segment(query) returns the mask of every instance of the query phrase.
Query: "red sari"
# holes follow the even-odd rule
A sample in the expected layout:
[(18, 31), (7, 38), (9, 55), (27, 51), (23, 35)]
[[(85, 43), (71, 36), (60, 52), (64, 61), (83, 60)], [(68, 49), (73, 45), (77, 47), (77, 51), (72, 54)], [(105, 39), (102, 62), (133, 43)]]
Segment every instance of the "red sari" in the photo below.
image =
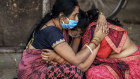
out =
[[(108, 36), (106, 36), (100, 44), (100, 46), (99, 50), (97, 54), (97, 56), (90, 68), (86, 71), (86, 78), (89, 79), (139, 79), (140, 77), (140, 47), (138, 47), (138, 50), (130, 56), (118, 59), (115, 59), (107, 58), (112, 51), (115, 51), (116, 53), (120, 53), (124, 45), (127, 38), (127, 32), (122, 28), (118, 26), (108, 23), (110, 28)], [(82, 44), (83, 46), (87, 43), (89, 43), (95, 28), (96, 22), (92, 22), (88, 27), (87, 30), (83, 36)]]

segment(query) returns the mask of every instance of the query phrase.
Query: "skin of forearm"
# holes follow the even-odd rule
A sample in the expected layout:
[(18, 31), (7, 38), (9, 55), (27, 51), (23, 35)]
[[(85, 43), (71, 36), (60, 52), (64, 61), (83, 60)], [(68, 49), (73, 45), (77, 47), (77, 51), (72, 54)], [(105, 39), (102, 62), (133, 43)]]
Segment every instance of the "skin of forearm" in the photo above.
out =
[[(84, 48), (84, 47), (82, 51), (76, 54), (77, 56), (81, 56), (81, 57), (78, 57), (79, 59), (76, 60), (83, 60), (79, 64), (81, 64), (83, 61), (85, 61), (88, 57), (87, 58), (84, 58), (85, 56), (84, 55), (87, 55), (87, 52), (90, 52), (89, 54), (91, 54), (91, 51), (87, 47)], [(59, 64), (62, 63), (65, 60), (66, 62), (64, 64), (71, 64), (62, 57), (56, 54), (55, 59), (59, 61), (56, 61), (57, 63), (59, 63)], [(91, 44), (92, 43), (88, 44), (90, 47), (93, 48), (92, 50), (95, 48), (94, 44)], [(82, 56), (79, 54), (84, 52), (85, 54), (82, 54)], [(59, 59), (61, 59), (60, 61)], [(83, 56), (83, 57), (82, 56)], [(88, 60), (87, 60), (88, 61)], [(71, 63), (72, 64), (72, 63)]]
[(93, 50), (93, 54), (92, 54), (82, 63), (78, 65), (84, 73), (89, 67), (90, 67), (94, 60), (96, 56), (99, 49), (100, 45), (95, 49)]
[(93, 55), (90, 55), (88, 59), (84, 62), (78, 65), (81, 69), (82, 71), (83, 72), (84, 72), (90, 67), (93, 62), (93, 60), (94, 60), (96, 55), (95, 54), (91, 54)]
[[(57, 54), (64, 58), (66, 60), (70, 63), (74, 65), (78, 65), (84, 61), (89, 57), (91, 53), (89, 49), (87, 48), (83, 49), (85, 50), (80, 50), (79, 52), (75, 54), (73, 50), (71, 49), (69, 49), (69, 45), (68, 44), (64, 42), (65, 43), (58, 44), (54, 49), (56, 53), (57, 51)], [(88, 46), (93, 50), (95, 47), (95, 45), (91, 43), (89, 43)], [(67, 53), (63, 53), (66, 52), (67, 52), (68, 50), (69, 54)], [(61, 46), (61, 50), (60, 48)], [(65, 48), (62, 48), (63, 47)]]
[(75, 53), (76, 52), (78, 51), (78, 49), (81, 39), (77, 37), (75, 38), (73, 38), (73, 42), (72, 42), (71, 46)]
[[(77, 65), (81, 64), (83, 62), (91, 55), (91, 51), (86, 47), (82, 49), (81, 48), (81, 52), (80, 50), (76, 55), (76, 59), (77, 58), (76, 60), (80, 60), (82, 61), (79, 61)], [(89, 43), (88, 45), (93, 51), (95, 49), (95, 45), (91, 43)], [(88, 55), (87, 56), (87, 54), (88, 54)], [(86, 57), (85, 58), (85, 56), (86, 56)]]
[[(77, 37), (75, 39), (74, 37), (71, 45), (71, 46), (75, 53), (76, 52), (78, 51), (78, 49), (81, 39)], [(70, 63), (60, 56), (56, 54), (58, 56), (54, 57), (57, 59), (60, 58), (61, 60), (62, 61), (57, 61), (58, 64), (60, 64), (64, 61), (66, 62), (63, 64), (70, 64)]]
[[(55, 62), (57, 62), (58, 64), (62, 64), (63, 63), (63, 64), (71, 64), (63, 58), (65, 59), (58, 55), (57, 54), (55, 55)], [(65, 62), (64, 61), (65, 61)], [(64, 63), (63, 62), (64, 62)]]

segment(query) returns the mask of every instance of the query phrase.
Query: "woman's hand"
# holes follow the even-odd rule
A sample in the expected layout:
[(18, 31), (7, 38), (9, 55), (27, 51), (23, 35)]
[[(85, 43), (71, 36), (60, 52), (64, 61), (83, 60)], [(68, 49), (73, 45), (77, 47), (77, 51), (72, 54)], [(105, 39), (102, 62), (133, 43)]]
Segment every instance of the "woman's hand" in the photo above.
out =
[[(97, 26), (103, 26), (107, 24), (106, 18), (102, 12), (100, 12), (98, 18), (97, 22)], [(104, 30), (104, 29), (107, 27), (103, 27), (103, 32)], [(98, 28), (97, 30), (99, 30)]]
[[(54, 66), (54, 65), (58, 64), (58, 63), (54, 61), (52, 61), (48, 62), (49, 64)], [(46, 63), (47, 63), (47, 62), (46, 62)]]
[(108, 35), (109, 29), (108, 25), (106, 24), (102, 26), (97, 25), (95, 29), (94, 35), (92, 40), (90, 40), (96, 42), (96, 44), (99, 44), (104, 38), (105, 37)]
[(41, 58), (47, 62), (50, 62), (55, 59), (56, 55), (56, 53), (52, 50), (47, 49), (43, 49), (42, 52), (41, 56), (43, 57)]

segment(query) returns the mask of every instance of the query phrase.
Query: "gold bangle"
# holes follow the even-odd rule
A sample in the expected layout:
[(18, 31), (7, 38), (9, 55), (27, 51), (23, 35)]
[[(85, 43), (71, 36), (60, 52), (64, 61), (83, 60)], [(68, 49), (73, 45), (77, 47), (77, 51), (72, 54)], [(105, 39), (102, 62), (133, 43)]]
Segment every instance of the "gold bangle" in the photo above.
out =
[(98, 45), (100, 43), (101, 39), (102, 38), (96, 37), (91, 40), (95, 40), (93, 41)]
[(93, 42), (97, 44), (95, 45), (99, 45), (99, 44), (98, 40), (94, 39), (90, 42)]
[(93, 40), (96, 39), (94, 40), (101, 41), (101, 38), (96, 36), (96, 37), (93, 38)]

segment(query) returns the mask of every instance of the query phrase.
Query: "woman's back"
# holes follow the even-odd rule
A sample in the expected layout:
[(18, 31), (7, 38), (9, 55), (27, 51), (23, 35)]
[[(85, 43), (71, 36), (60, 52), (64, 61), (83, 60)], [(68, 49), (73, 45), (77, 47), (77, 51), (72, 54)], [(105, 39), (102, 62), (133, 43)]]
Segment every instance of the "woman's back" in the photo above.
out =
[(61, 42), (64, 42), (65, 41), (63, 37), (63, 34), (60, 29), (55, 26), (48, 26), (40, 30), (36, 33), (34, 34), (34, 38), (33, 42), (29, 45), (29, 50), (31, 47), (31, 49), (35, 48), (36, 49), (53, 49), (53, 47), (57, 44)]

